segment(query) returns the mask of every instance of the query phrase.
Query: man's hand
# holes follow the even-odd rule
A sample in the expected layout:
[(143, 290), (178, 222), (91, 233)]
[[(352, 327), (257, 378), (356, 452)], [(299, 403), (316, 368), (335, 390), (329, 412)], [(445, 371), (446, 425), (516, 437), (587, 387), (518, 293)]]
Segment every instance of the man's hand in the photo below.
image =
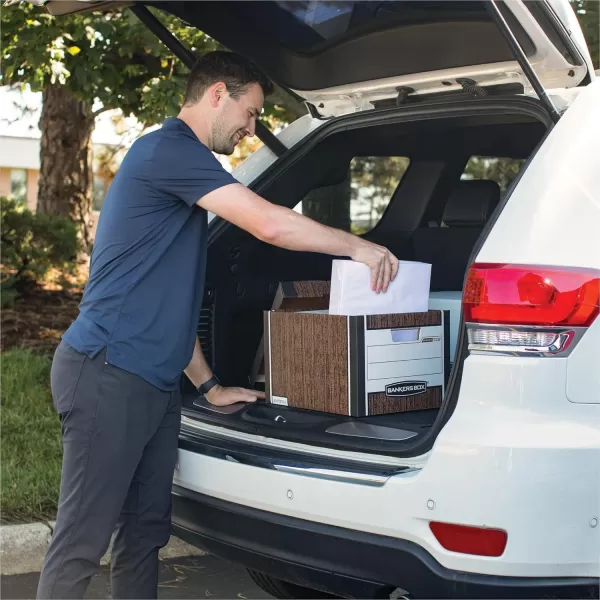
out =
[(355, 250), (351, 255), (352, 260), (365, 264), (371, 269), (371, 286), (372, 290), (378, 293), (387, 291), (390, 282), (395, 279), (399, 266), (399, 260), (386, 248), (361, 239)]
[(219, 385), (215, 385), (206, 395), (207, 401), (214, 406), (228, 406), (236, 403), (243, 402), (250, 403), (254, 402), (258, 399), (265, 399), (265, 393), (257, 390), (250, 390), (242, 388), (232, 387), (223, 387)]
[[(265, 399), (265, 394), (259, 391), (240, 388), (226, 388), (219, 385), (216, 385), (210, 389), (206, 395), (207, 401), (211, 404), (217, 406), (226, 406), (241, 402), (254, 402), (258, 399)], [(192, 359), (185, 371), (187, 376), (196, 388), (201, 384), (209, 380), (214, 375), (207, 364), (198, 339), (196, 339)]]

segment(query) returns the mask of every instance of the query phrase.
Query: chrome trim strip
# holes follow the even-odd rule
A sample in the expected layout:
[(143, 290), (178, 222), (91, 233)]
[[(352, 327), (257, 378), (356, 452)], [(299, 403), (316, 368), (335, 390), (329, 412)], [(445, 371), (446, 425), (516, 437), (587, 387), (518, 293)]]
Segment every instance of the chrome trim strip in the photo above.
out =
[(380, 426), (362, 422), (350, 421), (352, 422), (343, 422), (328, 428), (325, 432), (337, 435), (356, 437), (370, 439), (376, 439), (388, 441), (405, 441), (417, 436), (416, 432), (389, 426)]
[[(475, 355), (509, 356), (524, 357), (553, 358), (565, 358), (569, 356), (577, 345), (587, 329), (583, 327), (558, 327), (522, 326), (470, 323), (466, 323), (467, 335), (469, 330), (496, 330), (508, 332), (512, 331), (524, 333), (551, 333), (557, 335), (557, 340), (559, 344), (556, 348), (548, 347), (535, 347), (500, 345), (468, 344), (468, 351)], [(562, 349), (566, 344), (566, 348)]]
[(348, 472), (335, 470), (277, 464), (272, 465), (276, 470), (284, 472), (318, 479), (378, 487), (383, 487), (391, 476), (385, 476), (354, 472)]
[(369, 394), (368, 389), (368, 356), (369, 350), (367, 346), (367, 317), (365, 316), (363, 320), (363, 333), (364, 355), (364, 383), (365, 381), (364, 390), (364, 405), (365, 415), (369, 415), (369, 403), (368, 398)]
[(267, 327), (267, 336), (269, 351), (269, 392), (273, 397), (274, 391), (273, 393), (272, 370), (272, 352), (271, 347), (272, 349), (271, 336), (271, 311), (268, 312)]
[(350, 316), (347, 316), (346, 324), (347, 332), (347, 368), (348, 390), (348, 416), (352, 415), (352, 403), (351, 398), (352, 394), (351, 391), (352, 385), (351, 376), (352, 372), (351, 365), (351, 359), (350, 320)]
[(326, 457), (383, 466), (400, 467), (412, 467), (420, 470), (425, 464), (429, 453), (413, 458), (401, 458), (357, 452), (338, 450), (330, 448), (313, 446), (255, 435), (207, 424), (183, 415), (181, 419), (181, 430), (192, 434), (196, 432), (212, 435), (240, 442), (246, 442), (253, 445), (291, 451), (307, 456), (314, 456), (318, 458)]

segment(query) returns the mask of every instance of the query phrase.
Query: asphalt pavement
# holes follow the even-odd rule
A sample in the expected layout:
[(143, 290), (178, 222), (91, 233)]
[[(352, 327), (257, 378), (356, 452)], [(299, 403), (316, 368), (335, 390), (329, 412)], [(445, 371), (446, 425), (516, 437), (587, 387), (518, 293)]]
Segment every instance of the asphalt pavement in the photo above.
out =
[[(178, 558), (161, 559), (160, 577), (158, 595), (160, 599), (229, 599), (250, 600), (268, 599), (272, 598), (255, 585), (243, 567), (207, 555)], [(39, 573), (29, 573), (17, 575), (6, 575), (1, 577), (1, 596), (3, 600), (31, 599), (35, 598)], [(110, 599), (110, 581), (108, 567), (102, 567), (100, 573), (92, 579), (85, 598), (94, 599)]]

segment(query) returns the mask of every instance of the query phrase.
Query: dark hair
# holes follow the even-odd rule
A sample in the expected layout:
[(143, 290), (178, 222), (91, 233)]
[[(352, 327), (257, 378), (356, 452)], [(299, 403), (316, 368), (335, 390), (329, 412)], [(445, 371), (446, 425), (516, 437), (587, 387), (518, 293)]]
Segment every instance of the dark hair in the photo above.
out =
[(187, 84), (184, 99), (184, 104), (193, 104), (199, 101), (210, 86), (218, 82), (223, 82), (232, 98), (237, 99), (247, 91), (250, 85), (256, 83), (260, 85), (266, 98), (273, 90), (273, 85), (266, 76), (249, 61), (240, 55), (224, 51), (214, 51), (204, 55), (197, 60), (192, 69)]

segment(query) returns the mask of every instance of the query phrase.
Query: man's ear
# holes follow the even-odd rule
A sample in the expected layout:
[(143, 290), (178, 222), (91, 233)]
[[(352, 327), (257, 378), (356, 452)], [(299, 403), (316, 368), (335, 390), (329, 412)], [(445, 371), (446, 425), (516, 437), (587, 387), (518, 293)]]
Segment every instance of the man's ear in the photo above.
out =
[(210, 104), (213, 108), (217, 108), (224, 98), (227, 92), (226, 85), (222, 82), (217, 82), (208, 88), (207, 92)]

